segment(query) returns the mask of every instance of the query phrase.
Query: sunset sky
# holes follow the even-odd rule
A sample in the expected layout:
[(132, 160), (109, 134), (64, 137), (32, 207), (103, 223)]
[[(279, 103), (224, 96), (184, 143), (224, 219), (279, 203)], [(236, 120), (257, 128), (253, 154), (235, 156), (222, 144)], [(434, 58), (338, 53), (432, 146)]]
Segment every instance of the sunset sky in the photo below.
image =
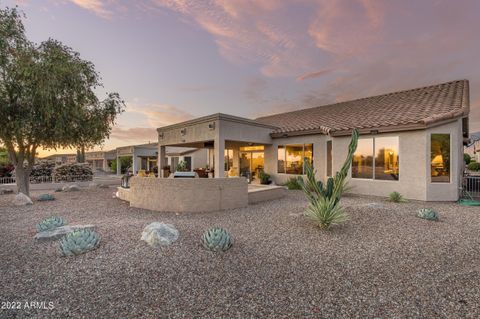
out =
[(471, 131), (480, 131), (480, 0), (385, 1), (363, 0), (338, 1), (222, 0), (137, 0), (33, 0), (11, 1), (0, 0), (0, 7), (18, 5), (26, 14), (25, 24), (29, 38), (35, 42), (55, 38), (70, 46), (95, 64), (102, 77), (106, 91), (118, 91), (127, 104), (127, 110), (120, 118), (104, 148), (109, 149), (119, 146), (157, 141), (155, 128), (196, 117), (219, 112), (251, 118), (258, 116), (461, 79), (469, 79), (471, 96)]

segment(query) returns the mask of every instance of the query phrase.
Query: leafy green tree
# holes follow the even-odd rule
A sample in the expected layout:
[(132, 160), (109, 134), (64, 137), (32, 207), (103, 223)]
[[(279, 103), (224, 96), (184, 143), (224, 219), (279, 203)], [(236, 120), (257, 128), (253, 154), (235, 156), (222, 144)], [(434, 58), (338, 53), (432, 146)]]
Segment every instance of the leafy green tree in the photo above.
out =
[(124, 110), (124, 104), (117, 93), (110, 93), (101, 101), (93, 90), (103, 86), (92, 62), (81, 59), (79, 54), (58, 41), (50, 39), (37, 45), (27, 40), (22, 20), (23, 14), (16, 8), (0, 9), (0, 115), (0, 143), (6, 146), (10, 160), (15, 167), (18, 192), (29, 194), (29, 175), (34, 164), (36, 151), (40, 148), (54, 149), (72, 147), (79, 149), (91, 148), (108, 138), (117, 115)]
[[(132, 157), (128, 156), (124, 157), (119, 157), (120, 161), (120, 165), (121, 165), (120, 169), (121, 173), (125, 173), (128, 168), (131, 167), (133, 162)], [(117, 172), (117, 159), (116, 159), (112, 161), (111, 165), (111, 169), (113, 172)]]
[(471, 155), (467, 153), (464, 153), (464, 160), (467, 166), (471, 161)]

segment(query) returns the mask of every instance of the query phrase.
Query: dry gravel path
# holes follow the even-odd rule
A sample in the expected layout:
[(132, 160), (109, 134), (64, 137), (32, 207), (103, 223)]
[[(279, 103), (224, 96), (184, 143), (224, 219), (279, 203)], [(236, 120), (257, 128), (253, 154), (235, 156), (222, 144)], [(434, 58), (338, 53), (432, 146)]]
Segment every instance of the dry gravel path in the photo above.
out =
[[(0, 302), (24, 301), (53, 302), (54, 310), (0, 310), (0, 318), (18, 317), (51, 318), (349, 318), (480, 318), (480, 209), (476, 207), (462, 207), (452, 203), (426, 204), (440, 211), (441, 222), (429, 222), (415, 217), (415, 211), (426, 205), (419, 202), (396, 204), (371, 197), (345, 197), (343, 203), (352, 218), (345, 225), (328, 231), (321, 231), (301, 215), (306, 203), (301, 192), (291, 191), (284, 199), (223, 212), (192, 214), (159, 213), (129, 207), (127, 203), (112, 198), (114, 188), (56, 194), (57, 200), (53, 202), (37, 202), (32, 206), (19, 208), (11, 206), (12, 195), (0, 196), (0, 267), (1, 275)], [(56, 255), (56, 242), (37, 243), (33, 240), (35, 224), (51, 214), (61, 215), (71, 224), (95, 224), (102, 237), (101, 248), (78, 257), (62, 258)], [(180, 239), (171, 246), (155, 250), (140, 240), (142, 229), (153, 220), (174, 224), (180, 232)], [(235, 239), (235, 246), (226, 253), (215, 254), (202, 249), (199, 240), (203, 231), (214, 224), (227, 228)]]

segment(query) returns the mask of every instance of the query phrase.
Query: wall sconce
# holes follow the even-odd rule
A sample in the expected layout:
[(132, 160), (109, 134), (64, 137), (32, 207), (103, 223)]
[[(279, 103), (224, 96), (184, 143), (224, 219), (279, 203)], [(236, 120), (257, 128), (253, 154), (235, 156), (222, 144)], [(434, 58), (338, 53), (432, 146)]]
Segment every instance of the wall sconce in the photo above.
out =
[(215, 130), (215, 122), (210, 123), (208, 124), (208, 128), (211, 130)]
[(180, 131), (182, 136), (185, 136), (186, 134), (186, 128), (182, 128), (184, 129), (180, 129), (182, 130)]
[(371, 129), (370, 134), (375, 135), (379, 133), (379, 131), (377, 130), (372, 130)]
[(163, 139), (164, 137), (164, 133), (162, 132), (163, 133), (159, 133), (159, 139)]

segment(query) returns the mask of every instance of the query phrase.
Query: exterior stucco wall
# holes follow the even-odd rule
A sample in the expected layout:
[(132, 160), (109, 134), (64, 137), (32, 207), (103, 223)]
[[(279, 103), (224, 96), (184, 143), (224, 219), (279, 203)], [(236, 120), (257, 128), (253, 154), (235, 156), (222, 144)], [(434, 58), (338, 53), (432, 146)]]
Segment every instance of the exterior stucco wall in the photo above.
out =
[[(457, 201), (459, 194), (459, 188), (461, 184), (463, 155), (462, 132), (461, 119), (456, 121), (425, 130), (410, 131), (369, 135), (361, 135), (360, 138), (399, 136), (399, 181), (390, 181), (367, 179), (351, 179), (351, 169), (349, 175), (349, 184), (352, 188), (349, 192), (357, 194), (381, 196), (387, 196), (394, 191), (400, 192), (405, 198), (428, 201)], [(278, 145), (293, 144), (314, 144), (314, 167), (317, 172), (317, 178), (326, 181), (326, 141), (332, 139), (332, 173), (339, 171), (347, 155), (350, 136), (340, 137), (333, 137), (322, 135), (309, 135), (303, 136), (274, 139), (272, 145), (265, 148), (265, 171), (271, 175), (275, 183), (279, 185), (283, 184), (290, 178), (299, 175), (283, 174), (277, 173), (277, 153)], [(445, 133), (451, 135), (451, 176), (450, 183), (432, 183), (430, 168), (430, 138), (432, 133)]]
[[(411, 131), (407, 132), (402, 132), (372, 135), (361, 135), (360, 138), (382, 137), (399, 136), (399, 181), (393, 181), (351, 178), (351, 170), (350, 168), (348, 185), (352, 187), (349, 193), (368, 195), (383, 196), (387, 196), (394, 191), (401, 193), (404, 197), (409, 199), (426, 200), (426, 178), (428, 162), (427, 155), (426, 135), (425, 131)], [(350, 137), (332, 137), (333, 161), (332, 166), (333, 172), (339, 171), (347, 155)]]
[(133, 177), (130, 182), (130, 206), (135, 207), (158, 211), (181, 212), (204, 212), (243, 207), (248, 206), (248, 193), (247, 189), (248, 185), (246, 179), (242, 178), (223, 178), (207, 179), (203, 178), (183, 179), (161, 178)]

